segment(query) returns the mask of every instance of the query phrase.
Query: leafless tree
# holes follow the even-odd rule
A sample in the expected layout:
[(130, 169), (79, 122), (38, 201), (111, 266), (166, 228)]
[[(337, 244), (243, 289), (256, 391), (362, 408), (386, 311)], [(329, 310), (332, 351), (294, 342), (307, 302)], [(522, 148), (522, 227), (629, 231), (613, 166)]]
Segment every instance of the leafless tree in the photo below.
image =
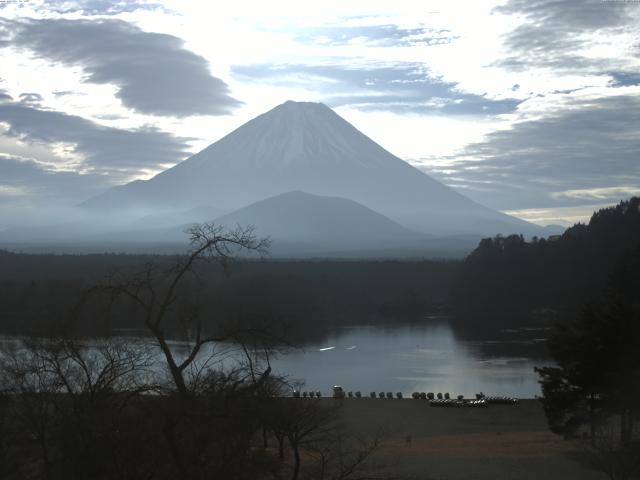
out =
[[(183, 478), (203, 478), (212, 470), (235, 470), (249, 450), (245, 442), (257, 426), (252, 417), (240, 418), (236, 404), (246, 403), (248, 408), (254, 408), (252, 399), (271, 376), (270, 356), (274, 346), (274, 335), (270, 325), (242, 324), (231, 325), (214, 322), (201, 311), (202, 303), (191, 298), (196, 292), (206, 295), (201, 277), (202, 267), (207, 264), (217, 264), (227, 273), (239, 254), (264, 255), (269, 247), (269, 239), (257, 238), (252, 227), (230, 229), (207, 223), (191, 226), (187, 231), (190, 238), (190, 250), (186, 255), (150, 262), (134, 272), (116, 272), (102, 284), (89, 289), (76, 310), (74, 317), (78, 321), (85, 305), (95, 297), (108, 299), (107, 304), (116, 311), (122, 300), (134, 306), (143, 327), (151, 335), (164, 360), (172, 386), (165, 391), (179, 401), (174, 405), (170, 397), (162, 402), (161, 430), (169, 456), (173, 461), (177, 475)], [(177, 339), (184, 340), (179, 345), (172, 342)]]
[[(108, 444), (113, 438), (106, 435), (115, 431), (121, 412), (134, 397), (153, 388), (153, 384), (144, 383), (148, 378), (144, 373), (151, 363), (150, 353), (145, 345), (134, 342), (96, 341), (85, 344), (67, 339), (23, 341), (5, 344), (1, 355), (0, 368), (0, 381), (10, 406), (12, 437), (15, 443), (26, 446), (20, 454), (22, 464), (29, 466), (31, 457), (37, 458), (44, 478), (57, 478), (61, 475), (70, 478), (78, 478), (88, 473), (81, 468), (87, 461), (99, 465), (94, 453), (103, 449), (105, 440)], [(113, 468), (116, 462), (109, 462)]]
[[(246, 252), (265, 255), (270, 243), (268, 238), (256, 238), (253, 227), (239, 227), (229, 230), (219, 225), (206, 223), (193, 225), (188, 230), (191, 248), (186, 256), (177, 258), (174, 264), (164, 268), (154, 264), (148, 264), (139, 272), (133, 275), (113, 274), (105, 284), (94, 287), (88, 291), (85, 300), (95, 293), (108, 293), (113, 301), (123, 296), (141, 310), (141, 320), (147, 331), (153, 336), (165, 359), (168, 370), (179, 397), (184, 400), (191, 396), (194, 388), (199, 388), (201, 382), (189, 386), (189, 379), (202, 380), (202, 367), (212, 360), (201, 361), (200, 355), (207, 346), (231, 343), (241, 344), (268, 336), (268, 332), (254, 326), (249, 327), (237, 326), (215, 333), (205, 330), (202, 316), (197, 305), (182, 303), (180, 310), (180, 286), (189, 276), (198, 279), (197, 265), (201, 263), (217, 263), (227, 272), (239, 253)], [(188, 351), (181, 358), (170, 347), (168, 329), (175, 331), (179, 326), (188, 338)], [(269, 364), (256, 381), (262, 381), (270, 375), (271, 370)], [(243, 382), (237, 379), (236, 389)]]
[(312, 441), (306, 446), (306, 450), (310, 457), (315, 460), (312, 471), (311, 477), (318, 480), (361, 480), (373, 478), (386, 478), (379, 475), (373, 475), (381, 465), (371, 464), (371, 459), (381, 445), (381, 436), (377, 435), (370, 439), (357, 438), (346, 434), (344, 428), (338, 425)]
[(331, 400), (294, 398), (290, 397), (286, 398), (274, 398), (267, 411), (270, 430), (278, 441), (280, 462), (287, 462), (284, 448), (286, 439), (291, 456), (291, 480), (297, 480), (303, 478), (318, 480), (362, 480), (368, 478), (388, 478), (375, 473), (380, 466), (373, 463), (372, 458), (381, 445), (381, 434), (365, 439), (348, 434), (344, 426), (340, 421), (340, 404)]
[(301, 400), (297, 399), (288, 399), (280, 405), (283, 409), (279, 417), (281, 421), (280, 428), (285, 434), (293, 454), (293, 461), (292, 480), (298, 480), (300, 474), (301, 460), (301, 451), (306, 443), (324, 436), (335, 427), (337, 420), (337, 410), (338, 406), (334, 405), (329, 406), (320, 399)]

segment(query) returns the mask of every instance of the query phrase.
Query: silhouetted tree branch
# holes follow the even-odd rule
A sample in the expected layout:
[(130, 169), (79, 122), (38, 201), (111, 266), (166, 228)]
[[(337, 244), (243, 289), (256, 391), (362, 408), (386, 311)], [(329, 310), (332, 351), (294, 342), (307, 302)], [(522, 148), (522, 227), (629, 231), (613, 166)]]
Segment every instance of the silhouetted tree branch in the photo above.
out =
[[(175, 307), (180, 296), (179, 289), (187, 276), (197, 277), (196, 267), (199, 262), (216, 262), (228, 273), (231, 264), (239, 254), (245, 252), (266, 255), (270, 243), (269, 239), (256, 237), (253, 227), (238, 227), (230, 230), (218, 225), (206, 223), (191, 226), (186, 232), (189, 236), (191, 248), (186, 257), (178, 257), (173, 265), (163, 269), (152, 263), (145, 265), (141, 271), (134, 275), (112, 275), (105, 284), (91, 288), (85, 296), (84, 301), (95, 293), (104, 292), (109, 294), (111, 302), (123, 296), (142, 311), (142, 322), (147, 330), (155, 339), (164, 357), (179, 398), (187, 399), (191, 393), (184, 372), (193, 365), (205, 346), (229, 342), (241, 342), (244, 337), (267, 337), (270, 333), (252, 326), (235, 326), (216, 334), (204, 332), (203, 320), (196, 305), (177, 313)], [(170, 346), (167, 331), (167, 318), (170, 313), (177, 314), (173, 328), (176, 324), (186, 327), (187, 333), (191, 332), (188, 339), (189, 350), (182, 360), (178, 359)], [(255, 380), (260, 381), (270, 373), (271, 369), (267, 364), (267, 369)]]

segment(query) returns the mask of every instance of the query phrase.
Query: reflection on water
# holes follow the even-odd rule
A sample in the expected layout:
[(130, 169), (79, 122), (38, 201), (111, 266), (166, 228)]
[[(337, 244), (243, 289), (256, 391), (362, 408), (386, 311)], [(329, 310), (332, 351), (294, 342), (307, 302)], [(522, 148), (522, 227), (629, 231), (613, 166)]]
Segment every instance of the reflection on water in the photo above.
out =
[[(322, 343), (291, 352), (271, 361), (274, 372), (287, 376), (293, 382), (305, 382), (303, 389), (319, 391), (328, 396), (333, 385), (341, 385), (348, 391), (360, 391), (367, 396), (371, 391), (398, 392), (408, 395), (415, 391), (438, 392), (469, 396), (481, 391), (488, 395), (501, 395), (531, 398), (541, 393), (533, 367), (549, 365), (550, 361), (545, 358), (540, 329), (515, 330), (505, 337), (493, 340), (471, 341), (458, 338), (449, 324), (440, 322), (422, 325), (384, 327), (366, 326), (338, 329)], [(238, 348), (230, 344), (217, 344), (203, 348), (201, 357), (208, 367), (217, 369), (232, 366), (238, 357)], [(155, 347), (156, 360), (148, 373), (166, 376), (165, 361), (161, 351)], [(190, 347), (182, 342), (170, 342), (178, 362), (189, 354)], [(5, 347), (18, 344), (17, 337), (0, 337), (0, 343)], [(151, 339), (145, 339), (140, 345), (155, 345)], [(94, 340), (88, 348), (98, 347)], [(133, 339), (120, 338), (125, 344)]]
[(414, 391), (449, 392), (453, 395), (461, 394), (469, 396), (481, 391), (488, 395), (506, 395), (529, 399), (541, 393), (533, 367), (550, 364), (548, 360), (541, 358), (539, 344), (540, 332), (535, 333), (536, 339), (503, 340), (475, 342), (457, 339), (449, 325), (441, 323), (419, 326), (396, 327), (387, 329), (376, 327), (360, 327), (339, 330), (320, 345), (311, 345), (303, 350), (295, 351), (272, 362), (276, 372), (288, 375), (291, 380), (304, 380), (306, 389), (320, 390), (328, 395), (333, 384), (340, 384), (347, 390), (361, 391), (366, 395), (372, 391), (402, 392), (406, 395)]

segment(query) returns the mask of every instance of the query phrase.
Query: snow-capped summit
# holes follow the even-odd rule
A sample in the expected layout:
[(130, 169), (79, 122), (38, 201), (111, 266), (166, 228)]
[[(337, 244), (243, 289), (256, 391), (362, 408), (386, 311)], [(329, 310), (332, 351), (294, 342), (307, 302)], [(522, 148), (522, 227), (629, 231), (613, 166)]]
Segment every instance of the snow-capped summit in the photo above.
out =
[(195, 155), (147, 181), (137, 181), (111, 190), (84, 203), (87, 208), (115, 211), (137, 207), (145, 209), (162, 208), (187, 209), (204, 203), (225, 211), (232, 211), (263, 199), (291, 191), (303, 191), (311, 194), (347, 198), (370, 208), (411, 229), (434, 234), (536, 232), (535, 226), (477, 204), (396, 157), (359, 131), (324, 104), (288, 101), (248, 122)]
[(209, 165), (213, 162), (218, 166), (229, 164), (240, 164), (244, 167), (251, 165), (257, 168), (276, 169), (284, 173), (312, 166), (323, 169), (332, 168), (340, 168), (350, 163), (369, 164), (381, 161), (380, 154), (381, 148), (343, 119), (323, 103), (301, 102), (288, 101), (252, 120), (190, 159), (188, 167)]

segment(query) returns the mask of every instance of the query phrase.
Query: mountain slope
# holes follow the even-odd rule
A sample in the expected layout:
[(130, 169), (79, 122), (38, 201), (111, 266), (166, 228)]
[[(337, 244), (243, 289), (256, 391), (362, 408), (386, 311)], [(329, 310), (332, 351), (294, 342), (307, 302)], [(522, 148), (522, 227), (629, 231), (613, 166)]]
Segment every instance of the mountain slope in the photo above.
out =
[(232, 228), (237, 225), (253, 225), (258, 236), (270, 236), (275, 246), (282, 243), (315, 246), (325, 249), (382, 248), (418, 241), (422, 236), (403, 227), (390, 219), (351, 200), (335, 197), (318, 196), (299, 191), (295, 191), (275, 196), (250, 205), (216, 219), (215, 223)]
[(84, 203), (85, 207), (101, 211), (116, 211), (134, 208), (188, 208), (202, 204), (212, 204), (228, 212), (257, 201), (290, 191), (301, 190), (312, 194), (348, 198), (376, 211), (409, 228), (435, 234), (481, 233), (487, 234), (521, 232), (526, 234), (539, 232), (536, 226), (477, 204), (428, 176), (385, 150), (323, 104), (289, 101), (250, 121), (192, 157), (146, 181), (137, 181), (111, 190)]

